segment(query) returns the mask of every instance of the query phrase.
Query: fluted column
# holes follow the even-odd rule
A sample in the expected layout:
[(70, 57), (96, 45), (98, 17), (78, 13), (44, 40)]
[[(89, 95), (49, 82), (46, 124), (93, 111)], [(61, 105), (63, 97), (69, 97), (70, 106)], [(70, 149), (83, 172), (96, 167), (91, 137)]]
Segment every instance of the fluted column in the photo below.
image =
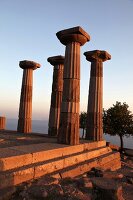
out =
[(79, 143), (79, 112), (80, 92), (80, 46), (85, 44), (90, 38), (88, 34), (80, 27), (76, 27), (68, 29), (61, 31), (60, 31), (56, 34), (58, 38), (62, 44), (66, 45), (65, 55), (64, 70), (63, 81), (64, 79), (63, 88), (63, 93), (61, 110), (60, 123), (58, 137), (58, 142), (66, 144), (75, 145)]
[(111, 55), (106, 52), (106, 51), (95, 50), (93, 51), (89, 51), (84, 53), (84, 56), (85, 54), (87, 60), (91, 62), (90, 81), (89, 90), (88, 103), (87, 116), (87, 120), (86, 139), (89, 140), (98, 141), (103, 140), (103, 124), (102, 120), (103, 110), (103, 62), (107, 60), (111, 59)]
[(2, 116), (0, 116), (0, 130), (4, 130), (6, 125), (6, 118)]
[(40, 64), (36, 63), (32, 61), (31, 61), (23, 60), (25, 61), (20, 61), (19, 65), (23, 70), (23, 77), (22, 82), (21, 95), (20, 99), (19, 114), (18, 124), (17, 131), (23, 133), (27, 133), (31, 132), (32, 128), (31, 122), (32, 118), (32, 96), (33, 78), (33, 70), (34, 70), (40, 67)]
[(51, 103), (49, 117), (49, 122), (48, 135), (51, 136), (56, 136), (58, 133), (59, 124), (60, 116), (60, 111), (62, 99), (63, 85), (63, 79), (64, 61), (64, 56), (53, 56), (55, 57), (50, 57), (48, 58), (48, 62), (50, 62), (50, 64), (54, 66), (53, 75), (52, 91), (51, 96)]

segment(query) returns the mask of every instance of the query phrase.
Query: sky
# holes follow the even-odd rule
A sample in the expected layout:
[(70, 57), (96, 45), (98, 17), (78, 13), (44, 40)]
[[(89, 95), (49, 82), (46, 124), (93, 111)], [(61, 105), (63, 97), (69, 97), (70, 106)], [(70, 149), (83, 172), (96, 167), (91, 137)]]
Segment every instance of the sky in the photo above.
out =
[(133, 0), (50, 0), (0, 0), (0, 73), (0, 116), (5, 116), (8, 118), (17, 118), (18, 114), (21, 88), (23, 71), (19, 66), (19, 61), (24, 60), (31, 60), (41, 64), (41, 68), (34, 71), (33, 90), (33, 119), (44, 120), (48, 119), (49, 113), (51, 94), (52, 85), (53, 67), (47, 62), (47, 58), (51, 56), (61, 55), (65, 55), (65, 46), (60, 43), (56, 36), (56, 32), (65, 29), (77, 26), (81, 26), (90, 36), (91, 40), (81, 47), (81, 76), (80, 111), (86, 111), (87, 109), (88, 94), (90, 74), (90, 63), (85, 59), (84, 52), (98, 49), (99, 50), (105, 50), (112, 55), (112, 60), (104, 62), (103, 66), (104, 70), (103, 81), (103, 107), (107, 109), (108, 108), (117, 101), (125, 102), (129, 105), (129, 109), (133, 112), (133, 94), (132, 90), (133, 84)]

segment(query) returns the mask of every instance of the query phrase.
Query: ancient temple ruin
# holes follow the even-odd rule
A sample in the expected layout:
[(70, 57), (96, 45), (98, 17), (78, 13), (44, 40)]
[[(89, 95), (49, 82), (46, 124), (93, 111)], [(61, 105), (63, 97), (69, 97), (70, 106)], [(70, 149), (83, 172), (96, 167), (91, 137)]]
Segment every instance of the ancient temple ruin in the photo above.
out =
[[(87, 130), (86, 139), (79, 139), (79, 124), (80, 102), (80, 46), (82, 46), (90, 40), (90, 36), (80, 27), (75, 27), (60, 31), (56, 35), (62, 44), (66, 46), (65, 51), (65, 56), (54, 56), (48, 58), (48, 62), (54, 67), (53, 72), (53, 79), (50, 109), (48, 135), (44, 135), (32, 134), (31, 121), (32, 123), (32, 101), (33, 79), (33, 70), (39, 68), (40, 64), (30, 61), (25, 60), (20, 62), (20, 66), (23, 70), (23, 75), (19, 111), (19, 115), (17, 131), (0, 130), (0, 139), (2, 140), (4, 148), (0, 151), (0, 190), (4, 191), (8, 188), (18, 185), (24, 182), (30, 181), (41, 177), (47, 175), (55, 176), (61, 179), (68, 177), (75, 177), (88, 172), (94, 167), (99, 167), (105, 169), (115, 170), (121, 168), (120, 156), (120, 152), (113, 152), (111, 148), (106, 145), (106, 141), (103, 138), (102, 115), (102, 101), (103, 91), (102, 87), (103, 71), (103, 62), (112, 58), (106, 51), (97, 50), (85, 52), (86, 59), (91, 62), (90, 82), (88, 99), (87, 122)], [(0, 129), (5, 129), (5, 118), (0, 117)], [(23, 133), (31, 133), (29, 134), (21, 134)]]

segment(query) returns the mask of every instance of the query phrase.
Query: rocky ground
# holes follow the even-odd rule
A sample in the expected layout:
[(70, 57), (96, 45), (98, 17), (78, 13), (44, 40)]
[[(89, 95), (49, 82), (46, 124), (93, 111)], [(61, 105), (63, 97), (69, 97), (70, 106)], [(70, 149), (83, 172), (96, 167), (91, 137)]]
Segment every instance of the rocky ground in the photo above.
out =
[(125, 200), (133, 200), (133, 155), (127, 156), (122, 153), (122, 168), (115, 172), (108, 171), (104, 171), (99, 168), (94, 168), (89, 172), (80, 177), (72, 179), (70, 178), (63, 179), (59, 179), (55, 177), (46, 176), (32, 182), (20, 185), (16, 188), (14, 193), (11, 197), (7, 199), (12, 200), (66, 200)]

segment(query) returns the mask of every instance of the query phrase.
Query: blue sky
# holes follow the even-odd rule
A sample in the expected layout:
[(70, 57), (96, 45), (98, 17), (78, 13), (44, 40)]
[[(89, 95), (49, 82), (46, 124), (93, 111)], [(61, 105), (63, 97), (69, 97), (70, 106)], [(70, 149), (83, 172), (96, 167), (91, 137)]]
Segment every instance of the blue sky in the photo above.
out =
[(86, 51), (98, 49), (105, 50), (111, 54), (112, 58), (111, 60), (104, 63), (104, 89), (103, 104), (104, 108), (107, 108), (117, 101), (125, 102), (129, 104), (131, 110), (133, 111), (133, 94), (132, 90), (133, 82), (133, 0), (52, 0), (0, 0), (0, 56), (1, 60), (0, 65), (0, 115), (5, 116), (8, 118), (17, 118), (18, 114), (22, 77), (23, 72), (19, 65), (19, 60), (32, 60), (40, 63), (42, 67), (34, 72), (33, 91), (33, 119), (47, 119), (49, 114), (50, 101), (52, 84), (52, 78), (53, 68), (47, 61), (47, 57), (58, 55), (64, 55), (65, 51), (65, 47), (59, 41), (56, 36), (56, 32), (68, 28), (76, 26), (80, 26), (91, 36), (91, 40), (82, 47), (81, 48), (81, 98), (80, 111), (86, 111), (87, 106), (89, 83), (90, 63), (85, 58), (83, 54)]

